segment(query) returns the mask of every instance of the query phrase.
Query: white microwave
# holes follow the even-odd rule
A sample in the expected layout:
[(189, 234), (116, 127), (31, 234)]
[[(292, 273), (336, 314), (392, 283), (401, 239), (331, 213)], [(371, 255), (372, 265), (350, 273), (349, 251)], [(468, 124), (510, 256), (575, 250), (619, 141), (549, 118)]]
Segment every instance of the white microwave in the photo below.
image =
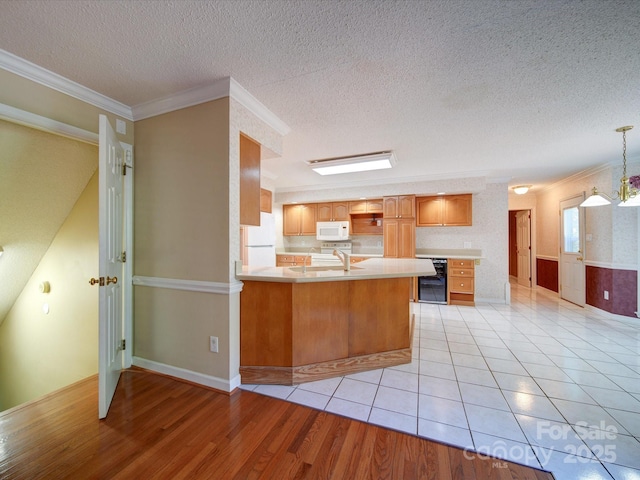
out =
[(317, 222), (316, 229), (317, 240), (330, 241), (340, 241), (349, 239), (349, 221), (335, 221), (331, 222)]

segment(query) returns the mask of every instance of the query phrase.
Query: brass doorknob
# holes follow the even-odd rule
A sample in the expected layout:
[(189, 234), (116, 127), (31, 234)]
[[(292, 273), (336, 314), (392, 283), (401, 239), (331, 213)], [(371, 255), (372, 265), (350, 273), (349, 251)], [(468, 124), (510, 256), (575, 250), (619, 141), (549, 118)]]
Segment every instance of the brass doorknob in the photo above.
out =
[(106, 279), (106, 283), (107, 285), (112, 284), (117, 284), (118, 278), (116, 277), (111, 277), (107, 276)]
[(88, 281), (90, 285), (94, 285), (98, 284), (100, 286), (104, 286), (104, 277), (101, 277), (97, 278), (92, 278)]
[(581, 261), (583, 261), (583, 257), (577, 257), (576, 260)]

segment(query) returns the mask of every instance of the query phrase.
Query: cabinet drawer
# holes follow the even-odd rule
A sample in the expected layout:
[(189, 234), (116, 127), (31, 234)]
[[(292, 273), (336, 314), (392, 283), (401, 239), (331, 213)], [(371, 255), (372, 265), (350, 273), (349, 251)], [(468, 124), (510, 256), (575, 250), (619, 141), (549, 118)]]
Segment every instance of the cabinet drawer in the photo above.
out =
[(306, 259), (308, 258), (307, 265), (310, 265), (311, 257), (294, 255), (276, 255), (276, 266), (288, 266), (303, 265)]
[(474, 293), (474, 279), (466, 277), (450, 276), (449, 279), (449, 288), (450, 292), (461, 293)]
[(449, 276), (464, 277), (474, 277), (474, 268), (456, 267), (454, 268), (449, 269)]
[(470, 259), (449, 259), (449, 268), (451, 269), (462, 268), (473, 270), (474, 268), (474, 260)]

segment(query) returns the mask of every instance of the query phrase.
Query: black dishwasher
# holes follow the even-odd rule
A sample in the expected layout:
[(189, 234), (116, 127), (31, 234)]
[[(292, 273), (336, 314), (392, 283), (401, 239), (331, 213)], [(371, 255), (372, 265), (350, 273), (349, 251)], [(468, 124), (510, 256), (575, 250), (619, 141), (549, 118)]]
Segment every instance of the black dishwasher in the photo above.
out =
[(424, 276), (418, 277), (418, 298), (419, 302), (428, 303), (447, 304), (447, 258), (433, 258), (432, 261), (436, 274), (432, 276)]

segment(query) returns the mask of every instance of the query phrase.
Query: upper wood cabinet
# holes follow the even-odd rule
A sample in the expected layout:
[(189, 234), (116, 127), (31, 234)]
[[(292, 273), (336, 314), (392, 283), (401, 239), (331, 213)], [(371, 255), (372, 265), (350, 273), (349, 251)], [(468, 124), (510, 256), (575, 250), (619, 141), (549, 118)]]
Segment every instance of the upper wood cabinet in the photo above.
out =
[(416, 199), (416, 213), (417, 211), (416, 224), (418, 227), (425, 226), (472, 226), (472, 194), (462, 194), (460, 195), (453, 195), (418, 197)]
[(371, 200), (365, 200), (353, 201), (349, 202), (349, 213), (353, 214), (370, 213), (383, 213), (383, 199), (373, 199)]
[(321, 203), (317, 204), (317, 221), (349, 221), (349, 202), (332, 202), (330, 203)]
[(316, 204), (298, 204), (294, 205), (283, 205), (283, 235), (316, 235), (316, 224), (317, 218), (316, 211)]
[(260, 144), (256, 142), (244, 135), (240, 133), (240, 144), (239, 148), (240, 164), (240, 225), (260, 226), (260, 163), (261, 151)]
[(261, 189), (260, 194), (260, 212), (272, 213), (272, 191), (265, 189)]
[(415, 195), (402, 195), (400, 196), (391, 196), (383, 198), (383, 206), (384, 210), (383, 214), (384, 218), (415, 218)]

